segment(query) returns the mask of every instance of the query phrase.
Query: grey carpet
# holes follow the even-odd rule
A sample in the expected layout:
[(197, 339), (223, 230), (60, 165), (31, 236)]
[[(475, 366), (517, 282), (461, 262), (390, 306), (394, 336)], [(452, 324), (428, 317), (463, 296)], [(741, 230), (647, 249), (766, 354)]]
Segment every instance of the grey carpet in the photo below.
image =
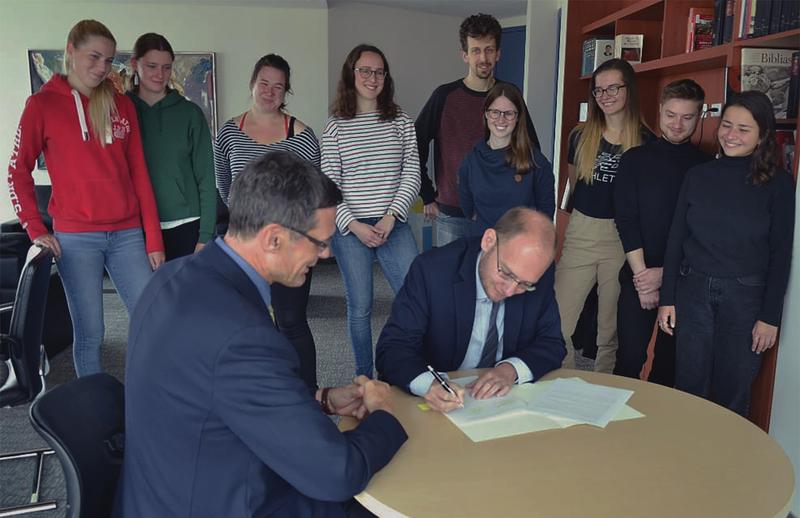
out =
[[(353, 356), (347, 334), (344, 290), (336, 264), (321, 264), (315, 269), (308, 311), (309, 322), (317, 346), (318, 379), (320, 386), (337, 386), (350, 382), (355, 369)], [(123, 305), (109, 283), (104, 293), (105, 331), (103, 350), (103, 364), (106, 371), (122, 380), (124, 376), (125, 347), (127, 340), (128, 317)], [(28, 406), (0, 410), (0, 452), (20, 451), (47, 446), (32, 428), (28, 420)], [(28, 458), (0, 463), (0, 508), (27, 502), (34, 473), (34, 462)], [(57, 500), (59, 509), (29, 515), (43, 518), (60, 518), (65, 516), (66, 490), (60, 465), (54, 455), (46, 457), (40, 500)], [(374, 302), (372, 316), (373, 343), (376, 341), (389, 313), (393, 296), (390, 287), (376, 266), (374, 273)], [(50, 372), (46, 379), (47, 387), (52, 388), (75, 378), (71, 349), (67, 349), (50, 360)], [(579, 354), (575, 356), (579, 369), (592, 369), (593, 361), (582, 358)]]

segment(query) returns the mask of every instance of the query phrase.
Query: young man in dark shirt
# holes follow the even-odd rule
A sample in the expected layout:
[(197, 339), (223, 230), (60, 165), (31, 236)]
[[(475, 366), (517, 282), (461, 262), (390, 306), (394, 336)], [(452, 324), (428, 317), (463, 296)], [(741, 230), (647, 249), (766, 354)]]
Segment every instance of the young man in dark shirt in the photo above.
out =
[[(461, 25), (459, 33), (462, 59), (468, 66), (468, 73), (466, 77), (440, 86), (435, 90), (421, 111), (415, 123), (422, 178), (420, 194), (423, 200), (425, 217), (435, 221), (435, 244), (440, 247), (467, 234), (468, 224), (459, 205), (457, 183), (459, 166), (476, 142), (484, 136), (483, 113), (483, 104), (488, 91), (499, 81), (494, 78), (494, 66), (500, 58), (501, 25), (493, 16), (481, 13), (467, 18)], [(432, 140), (434, 144), (435, 187), (427, 173), (429, 146)], [(539, 141), (528, 113), (528, 131), (533, 145), (539, 149)]]
[[(712, 158), (695, 147), (690, 140), (700, 121), (705, 94), (702, 88), (693, 80), (683, 79), (668, 84), (662, 92), (659, 113), (660, 138), (643, 146), (632, 149), (622, 155), (614, 185), (615, 220), (627, 259), (620, 273), (621, 292), (618, 303), (617, 324), (619, 346), (614, 374), (638, 378), (646, 358), (648, 344), (652, 335), (657, 314), (665, 251), (671, 222), (684, 176), (689, 169)], [(675, 374), (675, 338), (659, 330), (656, 339), (653, 364), (648, 380), (673, 387)]]

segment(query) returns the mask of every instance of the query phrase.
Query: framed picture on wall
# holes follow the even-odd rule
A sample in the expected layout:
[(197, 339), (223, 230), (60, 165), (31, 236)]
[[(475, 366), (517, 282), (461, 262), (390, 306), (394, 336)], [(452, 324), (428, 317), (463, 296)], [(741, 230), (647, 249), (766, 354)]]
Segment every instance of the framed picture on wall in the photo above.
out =
[[(176, 52), (170, 87), (200, 107), (204, 114), (212, 136), (217, 134), (216, 73), (215, 52)], [(28, 59), (31, 89), (32, 94), (37, 92), (54, 74), (63, 72), (63, 50), (28, 50)], [(121, 93), (125, 91), (127, 80), (133, 75), (130, 65), (131, 51), (120, 51), (116, 53), (109, 78)], [(43, 156), (37, 160), (38, 169), (46, 169)]]

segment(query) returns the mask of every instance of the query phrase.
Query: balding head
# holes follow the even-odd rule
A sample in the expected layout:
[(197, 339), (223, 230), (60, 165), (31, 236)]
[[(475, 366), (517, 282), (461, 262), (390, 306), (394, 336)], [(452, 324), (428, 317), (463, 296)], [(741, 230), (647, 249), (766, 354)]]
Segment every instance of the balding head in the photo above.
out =
[(480, 269), (481, 279), (488, 296), (495, 302), (524, 291), (524, 283), (535, 285), (553, 261), (555, 254), (556, 232), (553, 224), (544, 214), (525, 207), (517, 207), (509, 210), (497, 223), (494, 227), (486, 230), (481, 241), (482, 255)]
[(555, 227), (549, 218), (540, 212), (526, 207), (515, 207), (506, 212), (494, 226), (494, 230), (502, 241), (508, 242), (519, 236), (524, 236), (526, 241), (532, 246), (541, 250), (555, 253), (556, 239)]

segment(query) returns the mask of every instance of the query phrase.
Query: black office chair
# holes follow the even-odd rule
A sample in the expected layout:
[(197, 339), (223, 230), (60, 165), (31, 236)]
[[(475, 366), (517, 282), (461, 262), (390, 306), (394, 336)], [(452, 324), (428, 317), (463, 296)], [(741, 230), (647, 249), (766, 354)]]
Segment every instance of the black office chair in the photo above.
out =
[[(42, 337), (53, 255), (49, 250), (33, 246), (29, 250), (20, 276), (14, 302), (10, 309), (11, 317), (8, 332), (0, 336), (0, 361), (5, 365), (6, 377), (0, 388), (0, 407), (10, 407), (29, 403), (45, 390), (44, 374), (45, 364), (45, 356)], [(54, 509), (56, 505), (55, 501), (39, 502), (39, 494), (44, 454), (53, 454), (53, 450), (44, 450), (40, 449), (0, 455), (0, 461), (23, 458), (35, 457), (37, 463), (30, 503), (0, 510), (0, 516), (9, 516), (23, 512), (30, 512)]]
[(124, 386), (115, 378), (105, 372), (74, 380), (52, 389), (35, 400), (30, 409), (30, 419), (34, 428), (53, 448), (63, 467), (67, 489), (67, 518), (103, 518), (111, 516), (123, 458), (124, 446)]

